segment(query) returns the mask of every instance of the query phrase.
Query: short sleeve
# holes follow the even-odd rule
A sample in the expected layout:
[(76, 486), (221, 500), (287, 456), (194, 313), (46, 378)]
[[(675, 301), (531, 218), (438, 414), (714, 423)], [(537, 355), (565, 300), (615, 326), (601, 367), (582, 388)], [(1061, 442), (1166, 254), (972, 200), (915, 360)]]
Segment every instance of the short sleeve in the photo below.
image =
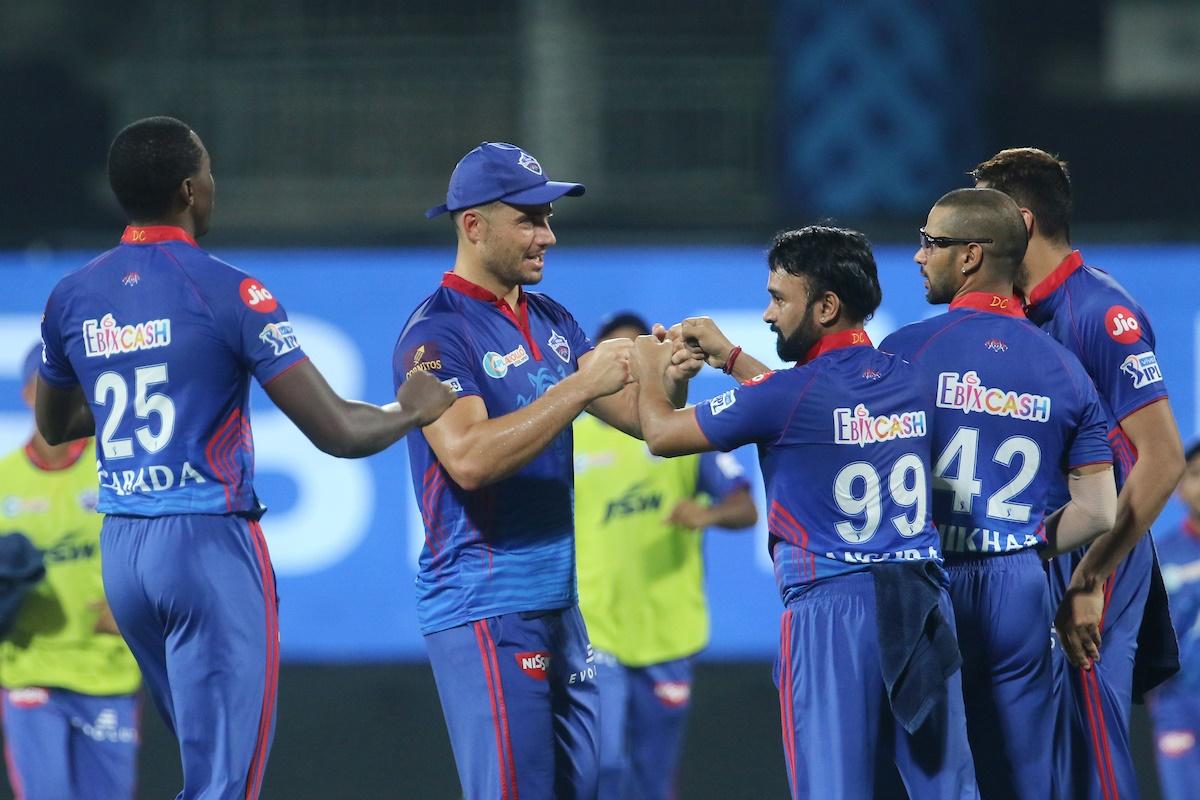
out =
[(716, 449), (727, 452), (745, 444), (775, 441), (780, 437), (786, 424), (786, 419), (795, 404), (795, 397), (788, 398), (783, 384), (788, 383), (779, 379), (776, 373), (765, 373), (752, 381), (696, 405), (696, 418), (701, 430)]
[(461, 329), (460, 319), (447, 314), (426, 318), (405, 330), (398, 341), (393, 354), (393, 368), (394, 388), (398, 389), (406, 379), (417, 372), (428, 372), (450, 388), (460, 397), (483, 394), (477, 380), (471, 348)]
[(239, 355), (260, 384), (265, 385), (288, 369), (306, 358), (294, 329), (283, 306), (273, 294), (257, 279), (248, 276), (243, 278), (237, 288), (237, 296), (222, 298), (222, 302), (230, 304), (237, 310), (236, 317), (239, 336)]
[(1066, 460), (1068, 469), (1074, 469), (1091, 464), (1112, 463), (1112, 451), (1108, 436), (1108, 420), (1098, 395), (1094, 387), (1084, 374), (1076, 382), (1081, 402), (1080, 412), (1068, 450)]
[(705, 452), (700, 455), (699, 472), (696, 492), (706, 494), (720, 501), (736, 491), (750, 487), (743, 468), (735, 456), (730, 453)]
[(552, 338), (550, 344), (554, 347), (554, 337), (559, 336), (564, 337), (577, 364), (581, 357), (596, 347), (571, 313), (563, 306), (545, 295), (538, 296), (550, 306), (552, 315), (556, 320), (552, 327)]
[(41, 321), (42, 359), (39, 368), (40, 375), (48, 384), (60, 388), (69, 388), (78, 384), (78, 379), (65, 351), (62, 336), (62, 307), (60, 290), (57, 286), (49, 298)]
[(1143, 407), (1168, 396), (1163, 376), (1154, 348), (1154, 336), (1148, 320), (1142, 311), (1125, 304), (1115, 303), (1087, 308), (1076, 320), (1084, 349), (1081, 358), (1097, 389), (1119, 421)]

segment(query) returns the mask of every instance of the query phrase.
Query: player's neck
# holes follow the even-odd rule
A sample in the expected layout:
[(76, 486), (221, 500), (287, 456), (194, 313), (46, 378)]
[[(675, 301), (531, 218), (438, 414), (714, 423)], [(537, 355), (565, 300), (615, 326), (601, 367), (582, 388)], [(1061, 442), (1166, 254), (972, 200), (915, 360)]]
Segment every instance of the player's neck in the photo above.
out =
[(196, 238), (195, 225), (189, 214), (180, 214), (178, 215), (169, 215), (162, 218), (151, 220), (130, 220), (128, 224), (133, 227), (150, 227), (163, 226), (179, 228), (183, 230), (194, 240)]
[(1020, 282), (1016, 288), (1027, 295), (1053, 272), (1074, 249), (1069, 243), (1049, 240), (1040, 236), (1034, 236), (1029, 241), (1020, 272)]
[(68, 442), (57, 445), (50, 445), (36, 430), (27, 446), (37, 465), (41, 468), (49, 470), (61, 469), (71, 465), (79, 456), (74, 442)]
[(1013, 281), (989, 276), (981, 276), (977, 274), (969, 277), (956, 293), (955, 300), (973, 293), (982, 293), (998, 295), (1002, 297), (1012, 297), (1015, 292)]
[(488, 291), (507, 302), (515, 311), (520, 294), (520, 285), (510, 285), (500, 280), (475, 259), (465, 256), (461, 250), (453, 269), (453, 273), (466, 280)]

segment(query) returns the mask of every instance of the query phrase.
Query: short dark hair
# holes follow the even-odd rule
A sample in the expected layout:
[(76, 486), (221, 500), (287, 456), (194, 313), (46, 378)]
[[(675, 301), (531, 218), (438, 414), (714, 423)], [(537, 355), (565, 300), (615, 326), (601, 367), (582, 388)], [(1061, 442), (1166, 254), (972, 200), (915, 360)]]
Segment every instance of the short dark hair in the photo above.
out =
[(623, 327), (629, 327), (637, 330), (640, 335), (650, 334), (650, 329), (645, 319), (633, 311), (626, 310), (613, 313), (607, 316), (601, 321), (595, 336), (595, 341), (599, 342), (607, 338), (614, 331)]
[(1197, 438), (1190, 443), (1185, 452), (1185, 462), (1190, 463), (1196, 456), (1200, 455), (1200, 438)]
[(814, 225), (777, 233), (768, 254), (768, 265), (772, 269), (807, 278), (811, 301), (828, 290), (837, 295), (853, 321), (863, 322), (870, 318), (881, 302), (882, 292), (878, 279), (876, 263), (868, 240), (861, 232), (827, 225)]
[(962, 188), (948, 192), (937, 201), (934, 208), (947, 208), (951, 213), (950, 228), (945, 231), (936, 231), (938, 235), (954, 237), (975, 237), (991, 239), (992, 243), (982, 245), (984, 252), (994, 256), (1003, 277), (1010, 280), (1014, 278), (1027, 248), (1028, 238), (1024, 220), (1016, 203), (1009, 195), (991, 188)]
[(989, 187), (1003, 192), (1013, 198), (1019, 206), (1029, 209), (1033, 214), (1041, 233), (1049, 239), (1070, 243), (1070, 220), (1072, 212), (1072, 197), (1068, 164), (1056, 156), (1034, 147), (1006, 149), (976, 166), (969, 174), (976, 182), (985, 181)]
[(173, 117), (157, 116), (139, 120), (123, 128), (113, 140), (108, 157), (108, 173), (110, 185), (118, 201), (131, 220), (151, 220), (162, 216), (170, 210), (172, 195), (184, 179), (196, 174), (201, 165), (202, 151), (187, 124)]

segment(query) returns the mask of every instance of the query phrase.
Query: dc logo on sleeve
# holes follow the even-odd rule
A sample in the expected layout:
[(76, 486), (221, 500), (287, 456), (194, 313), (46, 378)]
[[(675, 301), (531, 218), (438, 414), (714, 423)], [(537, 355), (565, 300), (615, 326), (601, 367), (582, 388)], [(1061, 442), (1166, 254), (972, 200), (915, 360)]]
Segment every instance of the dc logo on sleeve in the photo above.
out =
[(441, 383), (449, 388), (457, 394), (461, 394), (463, 390), (461, 383), (458, 377), (454, 377), (441, 381)]
[(268, 323), (260, 334), (259, 339), (272, 347), (275, 356), (280, 356), (296, 349), (299, 345), (291, 323), (285, 320), (277, 323)]
[(1121, 365), (1120, 370), (1131, 378), (1135, 389), (1139, 389), (1154, 383), (1162, 381), (1163, 377), (1155, 355), (1152, 351), (1139, 354), (1131, 355), (1126, 358)]
[(556, 331), (552, 329), (552, 335), (548, 340), (548, 344), (563, 362), (569, 363), (571, 355), (571, 350), (567, 339)]
[(1111, 338), (1121, 344), (1132, 344), (1141, 338), (1140, 324), (1135, 314), (1129, 309), (1120, 305), (1114, 305), (1108, 309), (1105, 315), (1106, 331)]

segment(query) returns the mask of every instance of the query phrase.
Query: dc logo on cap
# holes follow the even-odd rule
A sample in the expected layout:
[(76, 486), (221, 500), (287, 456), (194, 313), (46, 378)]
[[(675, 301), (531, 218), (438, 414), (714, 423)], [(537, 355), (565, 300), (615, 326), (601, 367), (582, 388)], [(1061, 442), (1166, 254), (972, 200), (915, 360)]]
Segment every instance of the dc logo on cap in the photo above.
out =
[(542, 175), (543, 171), (538, 161), (532, 156), (522, 151), (518, 160), (518, 165), (537, 175)]

